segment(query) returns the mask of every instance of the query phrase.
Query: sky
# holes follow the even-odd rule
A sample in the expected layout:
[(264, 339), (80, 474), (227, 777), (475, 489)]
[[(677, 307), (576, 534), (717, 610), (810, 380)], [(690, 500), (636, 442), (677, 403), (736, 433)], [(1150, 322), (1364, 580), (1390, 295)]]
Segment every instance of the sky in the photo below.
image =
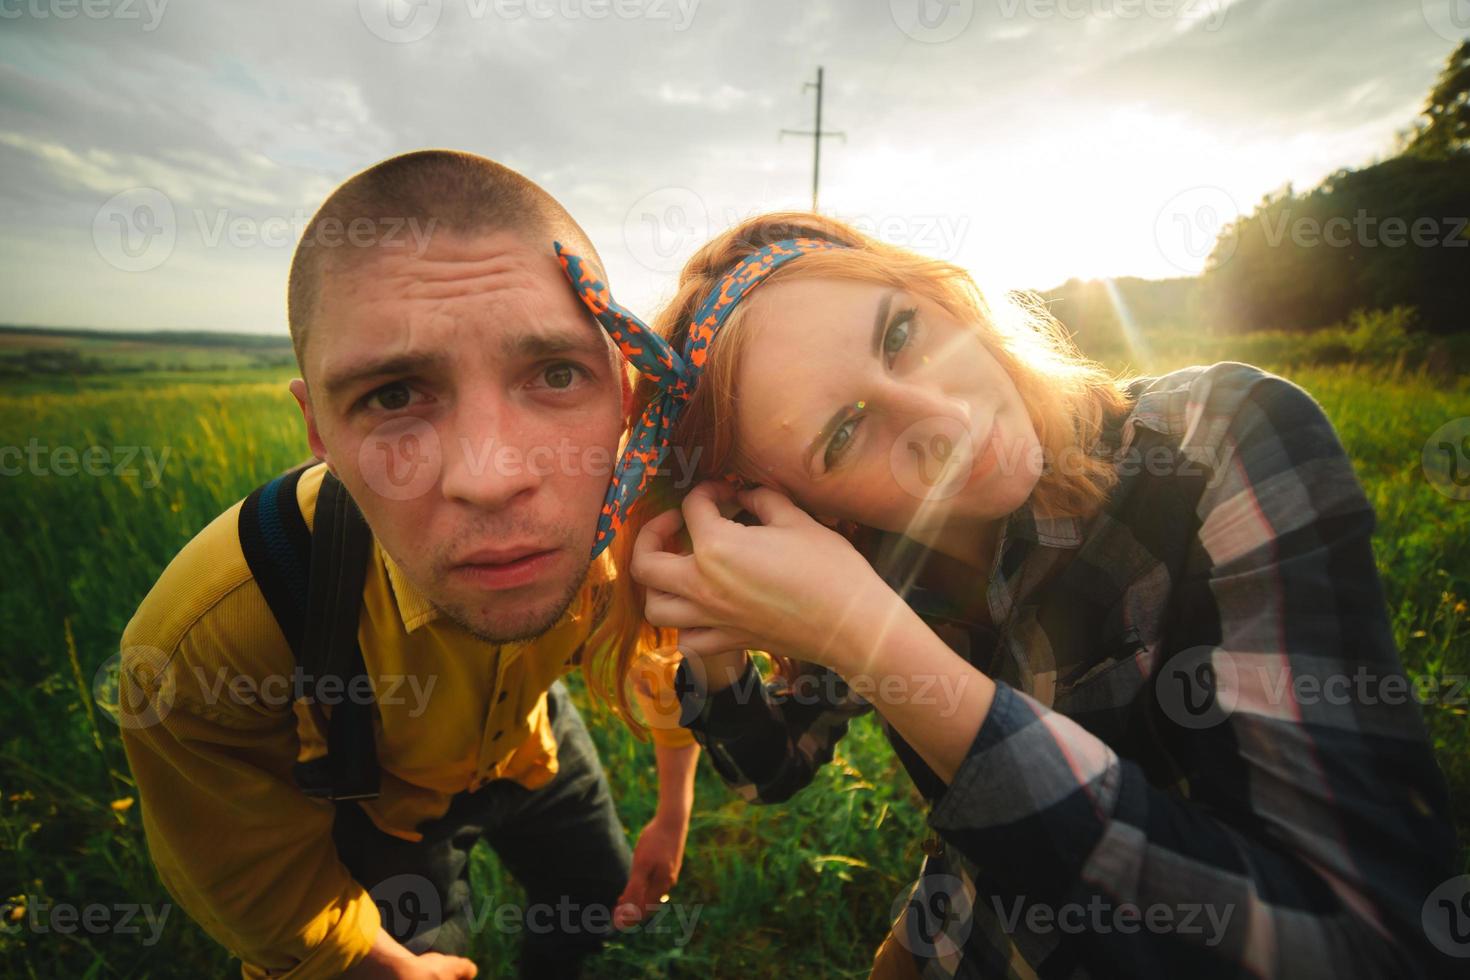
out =
[(1459, 38), (1470, 34), (1470, 0), (311, 0), (0, 0), (0, 323), (284, 333), (286, 270), (304, 222), (337, 183), (374, 162), (407, 150), (440, 145), (481, 153), (527, 174), (563, 203), (597, 243), (619, 301), (648, 314), (669, 294), (680, 263), (715, 232), (759, 211), (810, 206), (812, 139), (779, 132), (813, 128), (815, 68), (825, 67), (824, 127), (844, 134), (823, 141), (820, 209), (886, 239), (965, 266), (986, 289), (1051, 287), (1069, 278), (1195, 275), (1220, 225), (1288, 182), (1303, 190), (1340, 167), (1361, 166), (1390, 154)]

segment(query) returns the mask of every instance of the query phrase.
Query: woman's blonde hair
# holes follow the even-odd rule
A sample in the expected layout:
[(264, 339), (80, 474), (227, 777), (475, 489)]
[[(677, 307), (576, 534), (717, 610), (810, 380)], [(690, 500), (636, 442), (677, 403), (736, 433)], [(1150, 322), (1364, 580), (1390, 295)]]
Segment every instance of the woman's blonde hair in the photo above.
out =
[[(1110, 460), (1090, 454), (1108, 417), (1128, 407), (1121, 379), (1081, 353), (1068, 334), (1038, 300), (1015, 299), (1011, 316), (995, 317), (965, 269), (870, 237), (842, 221), (811, 212), (792, 211), (759, 215), (725, 231), (701, 247), (680, 272), (676, 295), (649, 324), (677, 351), (682, 351), (695, 308), (741, 258), (771, 243), (799, 236), (826, 239), (849, 247), (806, 254), (769, 274), (768, 282), (817, 278), (842, 279), (882, 284), (924, 297), (972, 328), (1013, 381), (1032, 422), (1047, 464), (1028, 500), (1036, 511), (1052, 516), (1093, 515), (1118, 480)], [(609, 549), (618, 583), (608, 613), (593, 633), (588, 675), (592, 690), (613, 705), (638, 734), (643, 730), (629, 710), (624, 681), (638, 656), (647, 649), (675, 644), (676, 631), (655, 629), (643, 620), (644, 591), (628, 574), (634, 539), (649, 520), (679, 503), (685, 493), (700, 481), (730, 472), (759, 482), (759, 465), (744, 456), (736, 438), (735, 384), (747, 332), (741, 329), (748, 307), (737, 305), (712, 342), (704, 372), (673, 431), (670, 454), (645, 493), (633, 506)], [(659, 391), (655, 383), (640, 376), (635, 385), (631, 420), (636, 420)], [(863, 529), (845, 525), (839, 529), (855, 540)]]

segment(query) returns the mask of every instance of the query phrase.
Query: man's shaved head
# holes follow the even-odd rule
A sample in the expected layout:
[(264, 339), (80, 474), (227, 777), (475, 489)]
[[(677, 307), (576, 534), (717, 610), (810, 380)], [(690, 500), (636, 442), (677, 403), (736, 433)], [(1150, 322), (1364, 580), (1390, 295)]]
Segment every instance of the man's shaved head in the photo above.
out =
[(596, 259), (596, 252), (584, 231), (549, 193), (523, 176), (487, 158), (459, 151), (435, 149), (411, 152), (387, 159), (351, 177), (334, 191), (312, 217), (293, 256), (288, 289), (288, 323), (298, 364), (305, 378), (304, 348), (316, 311), (323, 278), (379, 251), (417, 254), (433, 234), (471, 235), (510, 231), (530, 244), (544, 242), (549, 255), (553, 238), (562, 241), (579, 254)]

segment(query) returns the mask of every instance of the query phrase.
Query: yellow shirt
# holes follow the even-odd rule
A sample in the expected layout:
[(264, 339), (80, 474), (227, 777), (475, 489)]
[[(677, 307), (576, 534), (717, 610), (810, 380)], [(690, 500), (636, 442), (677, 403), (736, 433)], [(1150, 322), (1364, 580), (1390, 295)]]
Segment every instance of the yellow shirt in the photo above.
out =
[[(378, 910), (339, 860), (331, 836), (335, 803), (306, 797), (292, 781), (292, 764), (322, 754), (325, 744), (314, 718), (291, 697), (295, 660), (246, 564), (237, 536), (238, 503), (208, 525), (170, 563), (124, 630), (120, 689), (122, 738), (138, 788), (151, 856), (169, 893), (211, 936), (244, 962), (244, 977), (286, 976), (296, 980), (337, 975), (366, 953), (379, 929)], [(558, 771), (545, 693), (554, 680), (575, 668), (591, 625), (594, 588), (610, 581), (604, 559), (593, 563), (581, 591), (561, 619), (541, 638), (498, 646), (484, 643), (438, 612), (375, 542), (365, 584), (358, 635), (377, 704), (374, 723), (381, 774), (381, 796), (359, 804), (380, 830), (417, 841), (416, 826), (446, 812), (452, 796), (502, 778), (537, 789)], [(297, 487), (298, 500), (309, 527), (326, 464), (305, 471)], [(693, 743), (686, 729), (654, 726), (652, 736), (661, 746)], [(649, 716), (649, 690), (636, 683), (633, 691)]]

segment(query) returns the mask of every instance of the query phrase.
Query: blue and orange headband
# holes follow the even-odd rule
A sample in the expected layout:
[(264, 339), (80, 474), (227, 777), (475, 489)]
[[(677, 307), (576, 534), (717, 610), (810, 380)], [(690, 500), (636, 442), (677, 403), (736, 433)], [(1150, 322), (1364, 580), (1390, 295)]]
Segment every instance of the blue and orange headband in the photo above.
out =
[(741, 259), (722, 279), (695, 310), (681, 356), (663, 338), (613, 299), (606, 283), (580, 258), (554, 242), (556, 254), (577, 295), (607, 332), (625, 358), (660, 387), (659, 393), (648, 405), (629, 436), (627, 447), (616, 465), (599, 519), (591, 557), (599, 555), (623, 526), (630, 506), (644, 493), (670, 447), (672, 431), (705, 368), (709, 345), (738, 302), (776, 269), (803, 254), (845, 247), (838, 243), (812, 238), (793, 238), (772, 243)]

